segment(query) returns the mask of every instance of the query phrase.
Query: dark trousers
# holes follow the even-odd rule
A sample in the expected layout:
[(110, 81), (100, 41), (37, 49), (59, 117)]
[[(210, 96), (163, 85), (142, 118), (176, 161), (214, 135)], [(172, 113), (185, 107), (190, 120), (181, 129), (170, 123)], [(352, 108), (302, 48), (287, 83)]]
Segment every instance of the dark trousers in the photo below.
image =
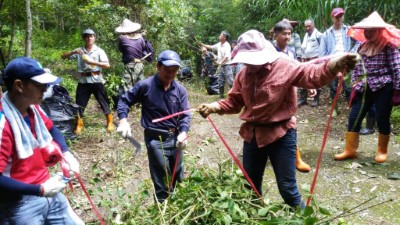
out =
[[(338, 79), (332, 79), (329, 86), (330, 88), (330, 95), (331, 99), (335, 99), (334, 98), (336, 94), (339, 81)], [(351, 85), (347, 84), (344, 80), (343, 83), (343, 89), (345, 92), (346, 100), (349, 101), (350, 97), (350, 96), (352, 89)]]
[(169, 189), (170, 181), (174, 167), (177, 156), (178, 150), (176, 147), (176, 142), (177, 134), (172, 135), (164, 137), (160, 140), (160, 138), (153, 133), (145, 131), (145, 141), (147, 149), (148, 155), (149, 165), (151, 177), (153, 182), (156, 194), (157, 200), (162, 203), (169, 195), (172, 192), (176, 182), (183, 180), (183, 173), (182, 158), (183, 152), (180, 153), (180, 155), (176, 170), (175, 178), (171, 190)]
[(83, 108), (82, 109), (80, 115), (82, 118), (84, 110), (85, 109), (87, 105), (91, 95), (93, 94), (100, 105), (105, 115), (112, 113), (111, 112), (109, 105), (109, 100), (105, 91), (104, 86), (102, 83), (78, 83), (76, 94), (76, 104)]
[(353, 103), (351, 109), (349, 116), (348, 127), (348, 131), (353, 132), (359, 132), (361, 128), (362, 121), (366, 114), (371, 108), (375, 103), (375, 115), (377, 122), (379, 133), (386, 135), (390, 134), (390, 118), (393, 105), (392, 104), (393, 88), (393, 84), (391, 83), (378, 90), (374, 92), (367, 86), (364, 100), (363, 97), (363, 93), (357, 92)]
[(289, 129), (283, 137), (276, 141), (262, 148), (258, 148), (255, 136), (251, 143), (244, 142), (243, 151), (243, 165), (250, 178), (261, 195), (262, 193), (262, 181), (267, 161), (270, 159), (276, 178), (279, 191), (286, 204), (295, 207), (301, 205), (302, 201), (297, 185), (296, 178), (296, 170), (295, 166), (296, 154), (296, 129)]

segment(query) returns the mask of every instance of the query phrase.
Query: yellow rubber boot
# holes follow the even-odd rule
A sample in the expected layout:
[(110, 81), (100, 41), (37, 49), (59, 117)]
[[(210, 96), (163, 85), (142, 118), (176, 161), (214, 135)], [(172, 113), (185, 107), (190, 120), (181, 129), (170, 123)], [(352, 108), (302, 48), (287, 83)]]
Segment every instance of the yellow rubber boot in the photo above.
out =
[(344, 152), (339, 154), (336, 154), (334, 157), (335, 160), (339, 160), (354, 159), (358, 157), (357, 151), (359, 142), (359, 133), (357, 132), (346, 132), (346, 142)]
[(76, 134), (80, 134), (82, 130), (84, 125), (83, 120), (82, 118), (77, 118), (76, 128), (74, 132)]
[(111, 132), (114, 131), (115, 127), (113, 123), (113, 116), (111, 113), (106, 115), (107, 121), (107, 132)]
[(375, 158), (375, 162), (378, 163), (382, 163), (386, 161), (387, 157), (388, 143), (389, 143), (390, 135), (386, 135), (379, 133), (378, 140), (378, 147)]
[(300, 152), (300, 150), (298, 147), (296, 150), (296, 168), (299, 172), (308, 173), (310, 170), (311, 169), (309, 165), (303, 161), (302, 160)]

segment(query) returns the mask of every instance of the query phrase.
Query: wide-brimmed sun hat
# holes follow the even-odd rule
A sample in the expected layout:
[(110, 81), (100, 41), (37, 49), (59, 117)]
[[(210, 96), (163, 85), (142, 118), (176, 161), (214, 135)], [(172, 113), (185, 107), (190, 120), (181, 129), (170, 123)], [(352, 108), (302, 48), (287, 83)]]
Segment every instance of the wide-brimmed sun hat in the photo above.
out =
[(128, 19), (124, 19), (121, 25), (119, 26), (115, 29), (116, 33), (133, 33), (137, 31), (141, 28), (141, 24), (132, 22)]
[(400, 30), (398, 29), (393, 25), (386, 23), (378, 13), (378, 12), (374, 11), (374, 12), (360, 22), (350, 27), (347, 33), (347, 35), (358, 41), (362, 42), (366, 41), (366, 39), (364, 35), (364, 30), (367, 29), (382, 29), (382, 34), (381, 32), (382, 38), (383, 38), (387, 41), (397, 46), (400, 46)]
[(279, 56), (279, 54), (271, 43), (265, 39), (264, 35), (260, 32), (256, 30), (249, 30), (239, 36), (237, 45), (233, 51), (231, 56), (232, 58), (230, 64), (239, 63), (254, 65), (262, 65), (266, 63), (270, 63), (275, 61)]

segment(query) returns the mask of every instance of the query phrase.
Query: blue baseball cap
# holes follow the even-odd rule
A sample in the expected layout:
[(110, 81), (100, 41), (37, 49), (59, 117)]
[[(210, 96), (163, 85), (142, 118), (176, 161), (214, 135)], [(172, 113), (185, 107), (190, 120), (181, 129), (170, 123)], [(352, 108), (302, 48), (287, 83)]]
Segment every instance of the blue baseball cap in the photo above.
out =
[(5, 81), (15, 79), (30, 79), (39, 83), (51, 85), (55, 84), (60, 83), (62, 79), (58, 77), (46, 72), (42, 67), (40, 63), (34, 59), (27, 57), (18, 57), (9, 62), (5, 69), (3, 78)]
[(165, 66), (179, 66), (180, 68), (180, 64), (181, 60), (178, 54), (174, 51), (170, 50), (166, 50), (166, 51), (161, 52), (158, 57), (158, 62), (160, 62)]
[(82, 32), (82, 36), (87, 35), (96, 35), (94, 31), (91, 29), (87, 29)]

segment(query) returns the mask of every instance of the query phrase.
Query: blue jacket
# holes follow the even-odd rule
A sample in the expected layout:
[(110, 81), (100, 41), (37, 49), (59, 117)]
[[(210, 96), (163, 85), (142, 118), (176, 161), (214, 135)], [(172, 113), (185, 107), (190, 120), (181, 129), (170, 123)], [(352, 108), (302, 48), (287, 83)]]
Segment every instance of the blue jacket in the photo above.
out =
[[(329, 29), (324, 32), (321, 38), (321, 42), (319, 48), (319, 57), (330, 55), (334, 54), (335, 46), (336, 43), (333, 29), (332, 25)], [(345, 52), (349, 52), (351, 51), (352, 39), (348, 36), (347, 35), (348, 28), (346, 25), (342, 25), (342, 35), (344, 46), (344, 50)]]

